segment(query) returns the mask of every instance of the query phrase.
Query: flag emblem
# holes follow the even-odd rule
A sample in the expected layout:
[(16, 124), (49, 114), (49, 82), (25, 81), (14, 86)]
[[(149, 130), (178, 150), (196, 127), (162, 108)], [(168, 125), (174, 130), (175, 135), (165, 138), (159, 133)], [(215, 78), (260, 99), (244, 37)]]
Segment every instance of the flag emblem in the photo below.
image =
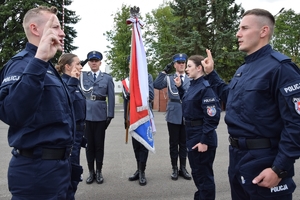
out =
[(300, 116), (300, 98), (293, 98), (294, 108), (295, 106), (295, 110)]
[(207, 114), (212, 117), (216, 115), (216, 110), (215, 106), (207, 106)]

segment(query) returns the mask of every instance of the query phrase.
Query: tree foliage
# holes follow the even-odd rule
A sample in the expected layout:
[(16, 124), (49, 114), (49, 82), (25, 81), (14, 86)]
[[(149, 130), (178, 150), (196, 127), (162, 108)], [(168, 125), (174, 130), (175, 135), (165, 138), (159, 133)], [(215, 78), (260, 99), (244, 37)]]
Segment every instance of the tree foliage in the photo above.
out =
[(284, 54), (292, 58), (293, 61), (299, 66), (300, 66), (300, 51), (300, 37), (299, 33), (300, 27), (300, 15), (295, 13), (292, 9), (288, 9), (290, 10), (284, 11), (281, 14), (276, 17), (276, 21), (273, 40), (272, 40), (274, 48), (275, 49)]
[(119, 11), (118, 9), (114, 16), (114, 20), (113, 29), (104, 33), (104, 35), (110, 43), (107, 47), (108, 50), (104, 52), (106, 54), (106, 58), (105, 62), (109, 65), (111, 70), (112, 70), (110, 74), (117, 80), (121, 80), (129, 76), (129, 63), (127, 62), (127, 58), (130, 54), (131, 48), (131, 26), (127, 25), (126, 21), (130, 16), (130, 6), (124, 5), (124, 3)]
[(162, 68), (167, 65), (167, 63), (171, 62), (171, 59), (174, 54), (169, 48), (169, 44), (175, 44), (174, 37), (171, 28), (171, 22), (176, 19), (172, 13), (171, 8), (167, 5), (159, 5), (159, 8), (151, 11), (151, 13), (147, 13), (146, 15), (145, 38), (145, 42), (147, 51), (149, 71), (155, 77), (157, 75), (157, 71), (161, 71)]
[(243, 54), (237, 50), (237, 40), (235, 36), (236, 32), (241, 16), (244, 11), (242, 7), (234, 3), (234, 0), (225, 0), (221, 1), (211, 0), (191, 0), (187, 1), (183, 0), (174, 0), (170, 5), (173, 11), (173, 13), (178, 19), (173, 22), (172, 31), (174, 34), (176, 45), (171, 44), (169, 48), (175, 51), (172, 53), (181, 52), (185, 52), (188, 56), (198, 54), (206, 56), (205, 49), (211, 49), (215, 62), (215, 68), (223, 79), (228, 81), (233, 75), (238, 66), (240, 65), (243, 59)]
[[(215, 64), (215, 68), (219, 74), (225, 81), (229, 81), (237, 69), (244, 61), (245, 54), (239, 51), (236, 34), (244, 9), (233, 0), (224, 0), (220, 1), (214, 0), (174, 0), (163, 4), (149, 13), (146, 13), (143, 37), (147, 56), (148, 66), (148, 70), (155, 79), (157, 72), (162, 70), (167, 63), (171, 62), (172, 56), (177, 53), (185, 53), (189, 56), (198, 54), (206, 56), (205, 49), (210, 49), (214, 58)], [(128, 76), (129, 71), (126, 59), (130, 52), (131, 28), (124, 24), (129, 16), (129, 6), (123, 5), (121, 9), (116, 12), (114, 20), (114, 25), (113, 30), (106, 32), (107, 40), (111, 42), (107, 52), (107, 63), (111, 66), (113, 76), (120, 80)], [(296, 30), (300, 30), (299, 16), (292, 11), (284, 11), (277, 19), (275, 33), (275, 37), (273, 41), (275, 48), (291, 57), (295, 62), (299, 64), (299, 43), (300, 37)]]
[[(2, 28), (0, 35), (0, 68), (2, 68), (7, 61), (14, 55), (18, 52), (25, 48), (27, 40), (22, 26), (23, 18), (26, 12), (30, 9), (36, 7), (40, 5), (49, 6), (55, 5), (58, 9), (58, 17), (62, 25), (62, 13), (63, 1), (53, 0), (28, 0), (24, 1), (16, 0), (0, 0), (1, 5), (0, 10), (0, 24)], [(64, 31), (66, 35), (64, 42), (64, 48), (66, 52), (70, 52), (78, 48), (72, 45), (73, 41), (77, 34), (76, 30), (69, 24), (75, 24), (81, 19), (75, 15), (75, 12), (64, 8)], [(73, 0), (64, 0), (64, 3), (66, 6), (71, 4)], [(56, 64), (57, 59), (61, 53), (58, 52), (54, 59), (52, 61)]]

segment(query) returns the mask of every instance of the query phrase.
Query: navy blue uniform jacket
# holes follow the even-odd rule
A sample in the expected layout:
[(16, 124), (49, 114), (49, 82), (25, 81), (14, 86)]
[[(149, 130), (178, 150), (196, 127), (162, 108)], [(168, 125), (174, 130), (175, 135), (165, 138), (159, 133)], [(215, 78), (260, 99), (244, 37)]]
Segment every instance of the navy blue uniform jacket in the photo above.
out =
[(8, 136), (8, 141), (10, 146), (20, 149), (32, 148), (37, 146), (62, 148), (69, 147), (73, 144), (73, 136), (75, 129), (75, 123), (73, 111), (73, 106), (66, 86), (56, 70), (50, 62), (45, 62), (34, 57), (37, 49), (37, 47), (27, 42), (25, 51), (13, 58), (13, 61), (3, 75), (4, 78), (0, 87), (0, 119), (4, 122), (9, 125)]
[[(183, 116), (186, 121), (193, 121), (202, 120), (204, 124), (196, 126), (190, 126), (186, 125), (186, 139), (187, 147), (188, 151), (191, 151), (193, 146), (199, 143), (205, 144), (209, 146), (217, 146), (217, 138), (216, 129), (219, 123), (221, 110), (219, 101), (217, 96), (212, 89), (207, 81), (202, 77), (195, 80), (191, 80), (190, 87), (185, 92), (182, 99), (182, 104)], [(179, 88), (180, 92), (184, 91), (181, 86)]]
[(225, 121), (227, 123), (229, 134), (234, 137), (241, 138), (268, 138), (272, 141), (278, 141), (278, 153), (273, 163), (277, 168), (287, 170), (292, 169), (293, 164), (300, 155), (300, 81), (299, 68), (293, 64), (289, 58), (273, 50), (269, 44), (259, 50), (245, 57), (245, 62), (236, 72), (229, 85), (224, 84), (214, 71), (208, 75), (209, 81), (214, 87), (219, 87), (216, 90), (223, 101), (227, 101)]

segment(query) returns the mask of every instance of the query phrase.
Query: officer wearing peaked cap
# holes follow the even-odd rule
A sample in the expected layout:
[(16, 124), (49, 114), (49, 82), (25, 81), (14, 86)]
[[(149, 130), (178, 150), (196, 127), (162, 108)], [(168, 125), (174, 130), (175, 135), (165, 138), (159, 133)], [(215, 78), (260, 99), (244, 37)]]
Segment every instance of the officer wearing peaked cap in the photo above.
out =
[[(147, 163), (149, 150), (141, 143), (133, 137), (132, 138), (132, 144), (137, 164), (137, 169), (133, 175), (128, 178), (129, 181), (132, 181), (139, 180), (139, 185), (144, 186), (147, 184), (147, 180), (145, 174), (146, 165)], [(130, 78), (128, 77), (123, 80), (122, 79), (123, 91), (123, 102), (125, 125), (125, 129), (127, 129), (128, 131), (129, 125), (129, 121), (130, 115), (129, 117), (130, 111), (129, 112), (130, 106), (129, 107), (130, 100), (130, 89), (129, 91), (130, 83)], [(151, 74), (148, 73), (148, 77), (149, 97), (149, 106), (152, 113), (151, 101), (152, 102), (154, 98), (154, 96), (153, 79)], [(127, 57), (127, 62), (130, 63), (130, 56)], [(130, 69), (130, 64), (129, 67)]]
[(179, 54), (175, 54), (173, 57), (173, 62), (182, 61), (186, 61), (187, 59), (187, 55), (183, 53), (178, 53)]
[(87, 56), (88, 60), (97, 59), (95, 60), (100, 60), (101, 61), (103, 57), (101, 53), (97, 51), (92, 51), (90, 52), (89, 52)]
[[(179, 175), (183, 177), (184, 179), (191, 180), (191, 176), (186, 169), (186, 160), (187, 156), (185, 127), (183, 123), (182, 106), (181, 101), (181, 97), (175, 84), (174, 79), (179, 76), (180, 76), (183, 83), (182, 88), (186, 91), (189, 87), (190, 83), (190, 79), (186, 76), (185, 71), (186, 65), (187, 55), (183, 53), (177, 53), (172, 58), (172, 62), (167, 65), (162, 72), (161, 71), (153, 84), (155, 89), (161, 90), (167, 87), (168, 89), (168, 99), (166, 114), (166, 119), (168, 128), (169, 136), (169, 147), (172, 169), (171, 180), (177, 180)], [(176, 73), (168, 75), (171, 71), (174, 66)], [(178, 171), (178, 157), (180, 162), (180, 167)]]
[[(89, 172), (89, 175), (86, 181), (87, 184), (91, 184), (96, 177), (96, 182), (99, 184), (103, 183), (102, 169), (104, 154), (104, 146), (105, 134), (106, 130), (110, 123), (112, 118), (114, 118), (115, 98), (114, 85), (112, 77), (108, 74), (101, 72), (100, 68), (101, 64), (101, 61), (103, 57), (101, 53), (97, 51), (92, 51), (87, 54), (88, 65), (89, 65), (92, 71), (83, 74), (82, 78), (83, 86), (85, 89), (93, 87), (92, 94), (87, 98), (86, 111), (86, 123), (85, 136), (87, 139), (88, 144), (86, 150), (86, 155)], [(95, 169), (95, 160), (96, 162), (96, 172)]]

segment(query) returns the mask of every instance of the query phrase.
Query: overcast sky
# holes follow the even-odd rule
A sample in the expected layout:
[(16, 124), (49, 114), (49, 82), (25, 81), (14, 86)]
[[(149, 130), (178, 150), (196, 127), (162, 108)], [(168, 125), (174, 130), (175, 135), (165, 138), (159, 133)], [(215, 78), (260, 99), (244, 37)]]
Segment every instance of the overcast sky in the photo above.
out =
[[(163, 5), (164, 0), (109, 0), (104, 2), (99, 0), (74, 0), (71, 6), (67, 8), (77, 12), (75, 13), (80, 16), (81, 20), (74, 26), (78, 33), (76, 38), (74, 40), (74, 45), (80, 47), (72, 53), (78, 55), (81, 60), (85, 59), (88, 52), (94, 50), (100, 51), (103, 55), (105, 57), (104, 51), (107, 51), (106, 47), (108, 43), (105, 36), (102, 34), (112, 29), (113, 19), (113, 15), (122, 7), (122, 3), (128, 6), (136, 6), (140, 7), (140, 12), (142, 16), (154, 9), (158, 8), (162, 3)], [(269, 10), (274, 15), (279, 12), (281, 8), (289, 9), (291, 8), (298, 13), (300, 13), (300, 7), (298, 6), (299, 0), (236, 0), (235, 2), (238, 4), (242, 4), (242, 7), (246, 10), (254, 8), (261, 8)], [(104, 59), (100, 70), (104, 70), (105, 64)]]

